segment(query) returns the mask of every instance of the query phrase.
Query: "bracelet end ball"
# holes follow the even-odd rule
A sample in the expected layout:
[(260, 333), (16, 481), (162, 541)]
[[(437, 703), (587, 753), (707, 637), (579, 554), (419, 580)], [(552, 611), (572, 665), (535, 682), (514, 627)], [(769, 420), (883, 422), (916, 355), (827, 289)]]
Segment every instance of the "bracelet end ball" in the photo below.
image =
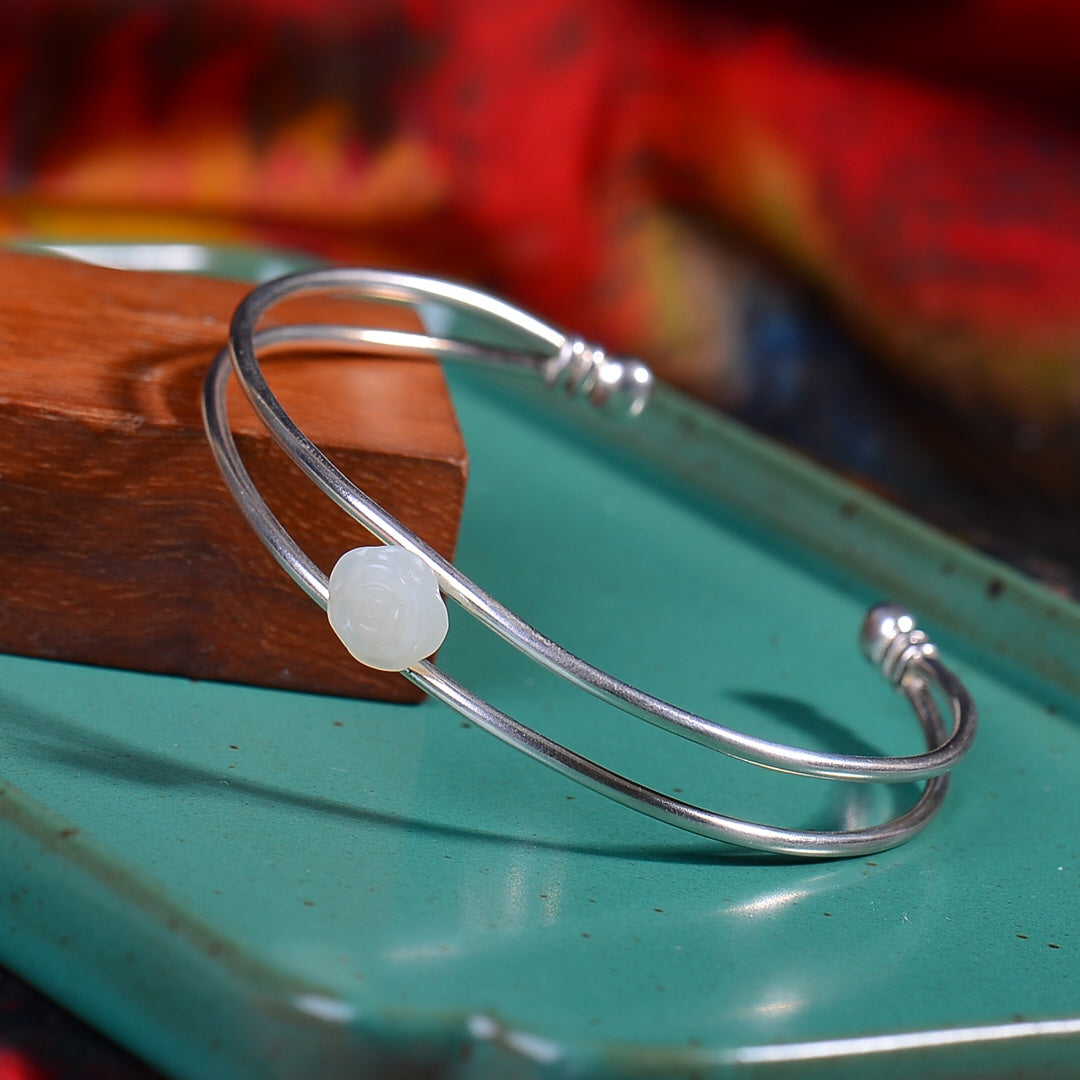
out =
[(590, 402), (616, 418), (623, 419), (634, 419), (643, 413), (650, 401), (655, 380), (652, 370), (641, 361), (634, 358), (608, 357), (599, 372), (596, 385), (590, 393)]
[(889, 603), (882, 603), (871, 608), (863, 621), (859, 637), (861, 651), (871, 663), (880, 668), (884, 677), (898, 687), (910, 662), (919, 657), (932, 655), (937, 651), (924, 632), (919, 629), (911, 612), (899, 606)]

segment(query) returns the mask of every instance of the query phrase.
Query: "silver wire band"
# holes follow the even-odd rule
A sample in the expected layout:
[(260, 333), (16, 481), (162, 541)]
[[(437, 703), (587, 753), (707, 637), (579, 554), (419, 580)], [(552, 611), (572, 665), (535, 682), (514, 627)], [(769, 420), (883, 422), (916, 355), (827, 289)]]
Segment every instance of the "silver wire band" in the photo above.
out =
[[(209, 441), (226, 482), (251, 525), (288, 574), (324, 609), (328, 598), (327, 576), (309, 560), (266, 506), (242, 464), (227, 419), (225, 389), (231, 364), (256, 412), (283, 449), (328, 496), (384, 543), (399, 545), (420, 557), (435, 572), (441, 591), (514, 647), (574, 684), (634, 716), (733, 757), (778, 770), (839, 780), (888, 783), (928, 781), (920, 798), (905, 814), (880, 825), (837, 831), (792, 830), (744, 821), (691, 805), (642, 786), (557, 744), (491, 706), (425, 660), (402, 674), (494, 735), (583, 784), (643, 813), (707, 837), (761, 850), (815, 857), (871, 853), (901, 843), (927, 824), (945, 797), (948, 772), (972, 744), (977, 718), (969, 695), (907, 616), (889, 609), (872, 613), (864, 630), (864, 648), (911, 703), (929, 746), (924, 754), (893, 757), (832, 754), (788, 746), (741, 733), (669, 704), (617, 679), (560, 647), (487, 594), (350, 482), (294, 424), (268, 386), (259, 363), (260, 352), (283, 347), (330, 347), (365, 353), (434, 354), (444, 358), (510, 365), (535, 372), (550, 384), (587, 395), (593, 403), (635, 415), (645, 407), (652, 376), (639, 363), (610, 358), (498, 300), (466, 287), (415, 275), (337, 268), (297, 273), (258, 287), (242, 302), (233, 319), (229, 347), (216, 357), (205, 382), (203, 407)], [(535, 351), (509, 351), (428, 335), (345, 326), (298, 325), (255, 331), (266, 310), (287, 297), (316, 291), (419, 305), (435, 302), (478, 314), (535, 343)], [(944, 722), (933, 690), (949, 704), (950, 724)]]

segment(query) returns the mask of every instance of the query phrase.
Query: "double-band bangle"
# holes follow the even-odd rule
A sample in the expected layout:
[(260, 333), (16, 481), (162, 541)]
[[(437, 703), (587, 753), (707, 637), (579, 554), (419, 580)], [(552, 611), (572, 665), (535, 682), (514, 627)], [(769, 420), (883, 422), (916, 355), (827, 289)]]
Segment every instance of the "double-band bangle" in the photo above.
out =
[[(371, 666), (397, 671), (490, 733), (588, 787), (642, 813), (709, 838), (761, 850), (808, 857), (858, 855), (879, 851), (907, 840), (930, 821), (946, 794), (949, 771), (972, 745), (977, 715), (967, 692), (908, 613), (890, 606), (872, 608), (862, 627), (862, 650), (910, 703), (926, 739), (926, 753), (892, 757), (834, 754), (785, 745), (740, 732), (670, 704), (618, 679), (559, 646), (486, 593), (348, 480), (295, 425), (269, 387), (259, 357), (274, 349), (310, 346), (367, 354), (427, 355), (521, 367), (602, 407), (635, 416), (645, 409), (652, 386), (652, 373), (641, 363), (613, 358), (482, 292), (432, 278), (364, 269), (334, 268), (294, 274), (259, 286), (241, 303), (232, 321), (229, 344), (213, 362), (204, 386), (203, 409), (209, 441), (225, 481), (255, 532), (297, 584), (328, 612), (330, 624), (356, 659)], [(894, 819), (876, 825), (830, 831), (790, 829), (752, 822), (696, 806), (642, 785), (580, 755), (495, 708), (426, 660), (438, 647), (448, 627), (443, 597), (451, 599), (522, 653), (586, 691), (636, 717), (745, 762), (787, 772), (858, 783), (926, 782), (918, 801)], [(386, 547), (361, 547), (343, 555), (329, 577), (309, 559), (265, 504), (244, 466), (229, 427), (225, 392), (230, 370), (234, 370), (254, 409), (276, 441), (309, 478)], [(502, 326), (535, 347), (509, 350), (426, 334), (337, 325), (288, 325), (259, 330), (258, 323), (267, 310), (287, 297), (316, 292), (416, 305), (442, 304)]]

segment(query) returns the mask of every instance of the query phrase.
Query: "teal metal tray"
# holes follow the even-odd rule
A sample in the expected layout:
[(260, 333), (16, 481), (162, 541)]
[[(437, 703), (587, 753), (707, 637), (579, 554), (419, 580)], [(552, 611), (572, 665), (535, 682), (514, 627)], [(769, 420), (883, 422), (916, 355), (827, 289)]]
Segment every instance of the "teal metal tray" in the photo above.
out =
[[(1078, 614), (1075, 607), (707, 411), (667, 394), (639, 424), (611, 428), (502, 377), (466, 370), (450, 377), (473, 466), (457, 562), (466, 573), (563, 644), (645, 688), (743, 729), (841, 751), (911, 752), (919, 743), (908, 709), (858, 656), (854, 639), (867, 602), (887, 595), (916, 607), (980, 703), (984, 726), (939, 818), (911, 844), (867, 860), (797, 863), (721, 847), (631, 813), (523, 758), (434, 701), (406, 708), (0, 657), (2, 962), (167, 1073), (180, 1078), (419, 1077), (489, 1080), (838, 1076), (1075, 1075), (1080, 1069), (1079, 801), (1080, 739), (1076, 724)], [(456, 611), (439, 662), (468, 685), (526, 722), (646, 782), (732, 812), (799, 826), (886, 813), (911, 792), (883, 793), (774, 774), (729, 761), (614, 712), (547, 677)]]

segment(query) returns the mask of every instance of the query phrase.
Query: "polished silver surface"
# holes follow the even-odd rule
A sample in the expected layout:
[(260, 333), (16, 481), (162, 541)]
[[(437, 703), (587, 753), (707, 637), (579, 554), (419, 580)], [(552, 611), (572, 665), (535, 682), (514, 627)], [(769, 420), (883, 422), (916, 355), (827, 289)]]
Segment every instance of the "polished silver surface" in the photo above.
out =
[[(617, 415), (633, 418), (645, 409), (652, 387), (652, 374), (639, 362), (613, 358), (498, 300), (463, 286), (414, 275), (358, 269), (324, 269), (292, 275), (263, 285), (246, 297), (233, 318), (229, 347), (216, 358), (206, 379), (203, 404), (208, 436), (222, 474), (252, 526), (282, 566), (317, 603), (327, 606), (327, 575), (304, 554), (266, 506), (242, 464), (228, 424), (225, 390), (231, 363), (256, 412), (279, 444), (322, 490), (379, 539), (414, 552), (434, 571), (442, 592), (516, 648), (574, 684), (634, 716), (733, 757), (782, 771), (855, 782), (927, 782), (919, 800), (907, 812), (884, 824), (848, 830), (800, 831), (753, 823), (691, 805), (642, 786), (579, 755), (504, 714), (425, 660), (403, 672), (408, 678), (497, 737), (598, 792), (660, 820), (717, 840), (772, 852), (817, 857), (866, 854), (901, 843), (927, 824), (946, 795), (947, 774), (970, 746), (976, 730), (976, 710), (960, 681), (937, 659), (936, 650), (905, 611), (887, 607), (873, 609), (863, 626), (862, 649), (910, 702), (926, 738), (926, 753), (894, 757), (830, 754), (763, 740), (689, 712), (621, 681), (562, 648), (488, 595), (349, 481), (294, 424), (266, 383), (259, 356), (272, 349), (299, 345), (378, 354), (435, 354), (443, 358), (514, 366)], [(419, 305), (443, 304), (481, 318), (529, 342), (533, 348), (507, 350), (430, 335), (347, 326), (295, 325), (258, 330), (258, 323), (268, 309), (286, 297), (317, 292)], [(938, 699), (950, 713), (946, 723)]]

